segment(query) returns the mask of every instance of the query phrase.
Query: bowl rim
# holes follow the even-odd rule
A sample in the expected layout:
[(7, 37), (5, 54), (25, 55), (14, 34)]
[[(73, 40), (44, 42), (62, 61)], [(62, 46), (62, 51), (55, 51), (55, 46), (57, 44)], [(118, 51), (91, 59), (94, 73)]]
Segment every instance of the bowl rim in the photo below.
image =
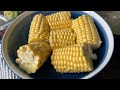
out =
[[(99, 66), (99, 67), (94, 70), (94, 71), (87, 75), (81, 78), (82, 79), (88, 79), (89, 77), (89, 79), (98, 74), (99, 72), (100, 74), (100, 70), (101, 72), (106, 65), (107, 65), (110, 60), (110, 59), (112, 56), (114, 49), (114, 39), (112, 31), (109, 25), (108, 24), (100, 15), (93, 11), (85, 11), (85, 13), (87, 13), (88, 15), (88, 13), (95, 16), (94, 18), (96, 18), (100, 20), (98, 21), (102, 24), (101, 25), (105, 27), (105, 31), (106, 29), (107, 31), (106, 35), (110, 37), (108, 38), (109, 46), (107, 54), (104, 60)], [(103, 62), (104, 62), (104, 63), (103, 64)]]
[[(113, 53), (114, 47), (114, 39), (112, 31), (110, 27), (107, 23), (100, 15), (93, 11), (76, 11), (78, 12), (82, 12), (87, 14), (93, 17), (93, 15), (95, 19), (96, 17), (97, 21), (99, 18), (99, 22), (103, 25), (102, 26), (106, 27), (105, 30), (107, 29), (107, 31), (106, 35), (108, 36), (109, 34), (108, 43), (109, 41), (109, 46), (108, 51), (104, 60), (99, 66), (98, 68), (97, 68), (93, 71), (85, 76), (81, 78), (77, 78), (80, 79), (89, 79), (93, 77), (99, 73), (107, 64), (110, 60), (111, 57)], [(18, 16), (8, 28), (5, 33), (3, 37), (2, 44), (2, 54), (5, 60), (5, 61), (11, 70), (20, 77), (24, 79), (25, 79), (27, 78), (21, 75), (12, 68), (11, 65), (9, 65), (8, 61), (7, 61), (5, 56), (4, 53), (3, 47), (4, 43), (3, 43), (6, 33), (8, 30), (12, 25), (15, 21), (23, 15), (29, 12), (29, 15), (31, 12), (31, 14), (37, 11), (26, 11), (24, 12)], [(32, 77), (28, 78), (30, 77), (26, 77), (29, 79), (34, 79)]]

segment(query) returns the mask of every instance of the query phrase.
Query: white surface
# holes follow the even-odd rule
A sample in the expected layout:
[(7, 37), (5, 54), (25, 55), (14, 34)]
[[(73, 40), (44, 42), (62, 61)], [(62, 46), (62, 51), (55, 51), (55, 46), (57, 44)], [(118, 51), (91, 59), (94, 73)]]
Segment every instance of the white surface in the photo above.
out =
[(20, 79), (17, 75), (12, 72), (6, 64), (1, 54), (1, 43), (0, 45), (0, 79)]

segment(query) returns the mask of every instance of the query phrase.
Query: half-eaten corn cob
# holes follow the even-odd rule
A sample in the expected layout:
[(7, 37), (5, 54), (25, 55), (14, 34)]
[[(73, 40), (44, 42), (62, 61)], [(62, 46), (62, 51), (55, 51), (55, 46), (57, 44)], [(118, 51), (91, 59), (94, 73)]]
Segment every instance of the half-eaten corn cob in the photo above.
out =
[(20, 47), (19, 48), (17, 51), (18, 58), (16, 59), (16, 63), (20, 65), (18, 66), (29, 74), (34, 73), (45, 63), (43, 62), (46, 62), (48, 57), (49, 57), (51, 53), (51, 49), (49, 44), (45, 42), (34, 42), (36, 43), (32, 43), (25, 45), (24, 45)]
[(57, 30), (53, 31), (55, 30), (51, 31), (50, 32), (49, 42), (52, 49), (54, 49), (64, 47), (70, 45), (75, 44), (75, 41), (76, 37), (74, 33), (69, 29), (60, 29), (62, 30)]
[(92, 48), (95, 49), (99, 48), (100, 47), (102, 42), (96, 27), (93, 20), (90, 16), (86, 15), (81, 15), (83, 16), (80, 16), (76, 19), (72, 21), (72, 27), (77, 36), (77, 38), (76, 42), (79, 43), (84, 43), (85, 42), (91, 44)]
[(60, 48), (53, 50), (53, 53), (51, 57), (51, 62), (57, 72), (62, 73), (76, 73), (85, 72), (89, 72), (93, 70), (94, 68), (93, 69), (93, 64), (92, 59), (97, 59), (95, 55), (94, 58), (89, 55), (89, 53), (87, 53), (89, 49), (87, 49), (88, 47), (86, 43), (86, 45), (76, 44), (78, 45), (73, 45), (61, 48)]
[(61, 29), (70, 28), (72, 24), (71, 15), (72, 14), (68, 11), (62, 11), (60, 12), (59, 12), (46, 16), (48, 22), (50, 27), (50, 30), (54, 30)]
[(34, 16), (32, 21), (31, 24), (30, 28), (29, 33), (28, 43), (31, 43), (39, 41), (48, 41), (49, 37), (49, 26), (45, 16), (41, 14), (38, 14)]

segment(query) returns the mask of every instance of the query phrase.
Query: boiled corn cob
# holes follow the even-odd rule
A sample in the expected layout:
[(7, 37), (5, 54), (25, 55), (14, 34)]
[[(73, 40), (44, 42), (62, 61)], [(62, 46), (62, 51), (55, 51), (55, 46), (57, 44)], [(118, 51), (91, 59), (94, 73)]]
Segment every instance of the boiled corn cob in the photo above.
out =
[(90, 57), (91, 60), (97, 60), (97, 55), (92, 53), (94, 52), (93, 51), (91, 45), (88, 43), (78, 43), (80, 44), (71, 45), (74, 46), (81, 46), (85, 49), (83, 50), (88, 52), (85, 53)]
[(49, 26), (45, 16), (41, 14), (36, 14), (38, 15), (35, 15), (31, 23), (29, 34), (28, 43), (31, 43), (39, 41), (48, 41), (49, 37)]
[(48, 57), (49, 57), (51, 53), (51, 49), (49, 44), (45, 42), (34, 42), (36, 43), (32, 43), (25, 45), (24, 45), (20, 47), (19, 48), (17, 51), (18, 58), (16, 59), (16, 63), (20, 65), (18, 66), (29, 74), (34, 73), (46, 62)]
[(89, 50), (84, 48), (89, 48), (85, 45), (82, 45), (84, 46), (78, 44), (77, 45), (73, 45), (61, 48), (60, 48), (53, 50), (53, 52), (51, 58), (51, 62), (57, 72), (62, 73), (76, 73), (85, 72), (89, 72), (93, 70), (93, 68), (94, 70), (93, 65), (92, 59), (89, 54), (88, 56), (89, 53), (87, 53), (88, 51), (86, 50)]
[(76, 37), (74, 33), (69, 29), (60, 29), (62, 30), (57, 30), (53, 31), (55, 30), (51, 31), (50, 32), (49, 42), (52, 49), (54, 49), (67, 46), (70, 45), (75, 44), (75, 41)]
[(70, 28), (72, 24), (71, 15), (72, 14), (68, 11), (62, 11), (60, 12), (59, 12), (46, 16), (48, 22), (50, 27), (50, 30), (54, 30), (61, 29)]
[(99, 48), (101, 45), (101, 39), (98, 32), (96, 27), (94, 23), (92, 18), (90, 16), (86, 15), (81, 15), (83, 16), (80, 16), (76, 19), (72, 21), (72, 27), (77, 36), (77, 38), (76, 42), (79, 43), (84, 43), (85, 42), (91, 44), (92, 48), (95, 49)]

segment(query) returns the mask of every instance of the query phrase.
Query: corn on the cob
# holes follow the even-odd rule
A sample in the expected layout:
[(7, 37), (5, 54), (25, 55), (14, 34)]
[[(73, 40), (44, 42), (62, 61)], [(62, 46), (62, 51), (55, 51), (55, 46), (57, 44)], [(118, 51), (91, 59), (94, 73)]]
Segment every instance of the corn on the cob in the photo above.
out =
[(87, 52), (86, 53), (90, 58), (92, 60), (97, 60), (97, 55), (92, 53), (94, 52), (93, 51), (91, 45), (88, 43), (78, 43), (80, 44), (71, 45), (74, 46), (81, 46), (85, 49), (83, 50)]
[(93, 70), (93, 68), (94, 70), (93, 65), (92, 59), (89, 54), (88, 56), (89, 53), (87, 53), (88, 51), (86, 50), (89, 50), (84, 48), (88, 48), (87, 45), (82, 45), (76, 44), (78, 45), (73, 45), (61, 48), (60, 48), (53, 50), (53, 53), (51, 57), (51, 62), (57, 72), (62, 73), (76, 73), (85, 72), (89, 72)]
[(90, 16), (86, 15), (81, 15), (83, 16), (80, 16), (76, 19), (72, 21), (72, 27), (77, 36), (77, 38), (76, 42), (79, 43), (84, 43), (85, 42), (91, 44), (92, 48), (95, 49), (99, 48), (101, 45), (101, 39), (98, 32), (93, 20)]
[(46, 63), (47, 59), (51, 53), (51, 49), (49, 44), (45, 42), (34, 42), (36, 43), (32, 43), (24, 45), (20, 47), (19, 48), (17, 51), (18, 58), (16, 59), (16, 63), (18, 64), (20, 68), (27, 72), (28, 74), (35, 73), (44, 63), (45, 61)]
[(51, 31), (50, 32), (49, 42), (52, 49), (54, 49), (67, 46), (70, 45), (75, 44), (75, 41), (76, 37), (74, 33), (69, 29), (60, 29), (62, 30), (57, 30), (53, 31), (55, 30)]
[(72, 24), (71, 15), (72, 14), (68, 11), (62, 11), (60, 12), (59, 12), (46, 16), (48, 22), (50, 27), (50, 30), (55, 30), (59, 29), (70, 28)]
[(29, 34), (28, 43), (31, 43), (39, 41), (48, 41), (49, 37), (49, 26), (45, 16), (41, 14), (38, 14), (34, 16), (33, 19), (31, 23)]

